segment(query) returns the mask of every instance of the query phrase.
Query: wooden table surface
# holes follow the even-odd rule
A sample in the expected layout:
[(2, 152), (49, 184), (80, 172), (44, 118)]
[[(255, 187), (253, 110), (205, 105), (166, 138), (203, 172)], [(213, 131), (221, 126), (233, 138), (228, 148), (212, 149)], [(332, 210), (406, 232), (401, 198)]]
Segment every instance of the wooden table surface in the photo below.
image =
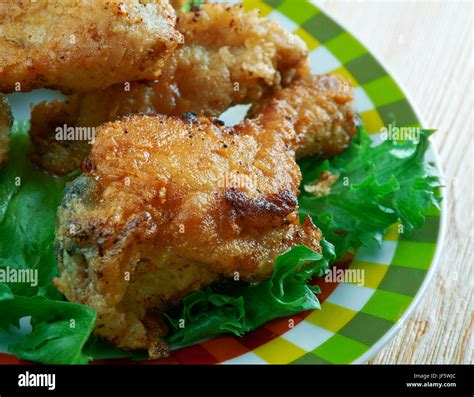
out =
[(409, 320), (402, 324), (396, 337), (378, 353), (370, 363), (411, 364), (473, 363), (473, 289), (474, 285), (473, 264), (473, 170), (474, 156), (472, 143), (474, 135), (474, 55), (473, 51), (474, 19), (473, 2), (447, 1), (399, 1), (387, 2), (363, 1), (318, 1), (317, 4), (340, 22), (385, 63), (387, 67), (406, 89), (426, 122), (426, 127), (438, 129), (433, 139), (440, 155), (445, 176), (447, 208), (448, 212), (445, 244), (436, 273), (421, 302)]

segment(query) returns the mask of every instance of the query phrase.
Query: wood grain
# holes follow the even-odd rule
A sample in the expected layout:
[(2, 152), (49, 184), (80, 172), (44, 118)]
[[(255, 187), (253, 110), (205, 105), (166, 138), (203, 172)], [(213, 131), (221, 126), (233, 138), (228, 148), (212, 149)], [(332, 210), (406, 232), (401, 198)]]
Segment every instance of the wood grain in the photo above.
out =
[(378, 2), (372, 1), (319, 1), (318, 5), (338, 20), (367, 46), (369, 50), (380, 58), (406, 89), (426, 122), (426, 126), (437, 130), (433, 140), (439, 152), (445, 176), (447, 208), (448, 212), (445, 244), (437, 271), (421, 303), (412, 316), (401, 327), (395, 338), (369, 362), (375, 364), (388, 363), (392, 364), (473, 363), (473, 289), (474, 285), (473, 266), (473, 169), (474, 103), (473, 2), (445, 1), (441, 2), (415, 1)]

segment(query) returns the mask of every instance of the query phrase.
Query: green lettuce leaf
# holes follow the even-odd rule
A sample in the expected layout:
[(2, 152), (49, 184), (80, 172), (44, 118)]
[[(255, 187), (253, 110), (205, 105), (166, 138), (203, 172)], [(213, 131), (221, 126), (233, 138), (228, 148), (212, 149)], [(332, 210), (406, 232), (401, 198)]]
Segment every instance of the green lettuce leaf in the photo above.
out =
[(128, 358), (137, 361), (146, 360), (148, 357), (148, 353), (146, 350), (142, 350), (128, 351), (120, 349), (106, 342), (95, 335), (91, 335), (89, 339), (83, 349), (83, 354), (90, 357), (94, 360), (98, 360), (121, 359)]
[(310, 309), (320, 309), (320, 304), (315, 295), (317, 289), (309, 287), (307, 283), (314, 276), (320, 276), (325, 273), (334, 257), (334, 247), (322, 239), (323, 254), (318, 253), (305, 246), (297, 246), (288, 251), (277, 258), (274, 271), (271, 277), (259, 283), (235, 289), (231, 294), (227, 295), (216, 293), (209, 287), (203, 290), (196, 291), (185, 297), (182, 303), (183, 307), (180, 316), (174, 317), (168, 316), (172, 329), (170, 335), (167, 340), (173, 348), (177, 348), (194, 343), (200, 340), (226, 333), (230, 333), (238, 336), (255, 329), (273, 319), (292, 315)]
[(0, 283), (0, 327), (4, 333), (11, 334), (9, 328), (18, 326), (18, 322), (22, 317), (31, 316), (32, 333), (18, 338), (17, 343), (9, 346), (11, 352), (23, 359), (46, 363), (83, 363), (90, 359), (81, 353), (82, 348), (92, 332), (95, 320), (95, 312), (86, 306), (62, 301), (62, 296), (51, 283), (52, 279), (57, 273), (57, 265), (53, 246), (56, 215), (56, 211), (62, 197), (65, 184), (72, 177), (56, 178), (36, 168), (28, 159), (29, 144), (28, 123), (20, 123), (16, 122), (13, 127), (10, 146), (9, 161), (0, 171), (0, 269), (28, 269), (37, 270), (37, 286), (26, 283)]
[(85, 364), (92, 358), (81, 353), (83, 348), (93, 330), (95, 322), (95, 312), (89, 307), (69, 302), (55, 301), (39, 296), (34, 297), (18, 296), (11, 294), (0, 294), (0, 327), (4, 330), (4, 334), (12, 334), (11, 327), (19, 327), (20, 318), (31, 316), (32, 332), (17, 338), (17, 343), (9, 344), (9, 351), (22, 359), (49, 364)]
[(71, 177), (56, 178), (40, 170), (28, 160), (29, 140), (28, 133), (28, 123), (21, 123), (15, 122), (13, 127), (11, 139), (11, 149), (8, 162), (0, 171), (0, 268), (29, 269), (34, 269), (38, 271), (38, 286), (33, 286), (23, 283), (8, 284), (10, 288), (15, 295), (33, 296), (37, 294), (59, 299), (60, 295), (57, 290), (51, 287), (51, 281), (57, 272), (57, 267), (53, 244), (56, 218), (56, 210), (62, 199), (65, 184)]
[[(381, 242), (383, 236), (389, 226), (397, 222), (402, 222), (404, 236), (408, 236), (414, 228), (421, 227), (425, 219), (423, 212), (431, 205), (439, 206), (440, 199), (439, 190), (440, 186), (435, 167), (425, 160), (425, 154), (429, 146), (429, 137), (433, 131), (421, 130), (419, 142), (411, 140), (397, 141), (387, 140), (375, 147), (366, 131), (361, 129), (348, 150), (333, 159), (324, 161), (314, 167), (314, 159), (304, 159), (300, 163), (303, 174), (302, 192), (299, 200), (301, 217), (310, 215), (315, 223), (322, 231), (326, 239), (335, 245), (338, 258), (348, 251), (354, 250), (362, 246), (367, 247)], [(337, 180), (331, 185), (328, 193), (317, 196), (304, 190), (304, 186), (316, 184), (327, 173), (338, 176)]]

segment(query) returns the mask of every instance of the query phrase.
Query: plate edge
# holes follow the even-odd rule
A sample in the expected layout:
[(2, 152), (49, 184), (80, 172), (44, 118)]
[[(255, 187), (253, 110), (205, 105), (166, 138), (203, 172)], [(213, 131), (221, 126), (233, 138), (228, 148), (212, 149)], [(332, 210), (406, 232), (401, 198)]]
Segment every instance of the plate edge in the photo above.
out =
[[(440, 188), (442, 199), (441, 203), (440, 226), (435, 251), (431, 265), (423, 281), (412, 302), (404, 313), (383, 337), (370, 347), (368, 351), (352, 362), (352, 364), (365, 364), (377, 354), (389, 341), (393, 339), (396, 334), (413, 313), (420, 303), (439, 266), (441, 252), (443, 251), (447, 224), (447, 190), (445, 185)], [(395, 82), (402, 91), (420, 122), (422, 128), (426, 127), (426, 122), (424, 118), (413, 100), (410, 92), (406, 87), (379, 56), (343, 23), (336, 17), (322, 4), (314, 0), (310, 1), (315, 5), (355, 38), (360, 43), (365, 47), (373, 58), (385, 69), (387, 73)], [(438, 151), (430, 137), (431, 148), (434, 154), (436, 167), (439, 172), (441, 181), (444, 181), (444, 173)]]

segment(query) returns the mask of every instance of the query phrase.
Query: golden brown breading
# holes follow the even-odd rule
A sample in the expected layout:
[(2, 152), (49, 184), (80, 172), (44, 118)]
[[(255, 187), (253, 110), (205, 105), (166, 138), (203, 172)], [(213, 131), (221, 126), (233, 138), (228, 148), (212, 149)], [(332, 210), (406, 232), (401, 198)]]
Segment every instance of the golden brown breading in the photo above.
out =
[(319, 154), (323, 157), (330, 157), (339, 154), (347, 148), (359, 128), (359, 118), (356, 112), (353, 101), (354, 97), (352, 88), (347, 80), (340, 76), (331, 74), (315, 76), (307, 74), (297, 80), (289, 87), (276, 92), (271, 98), (255, 104), (250, 111), (248, 115), (266, 114), (275, 115), (282, 111), (293, 116), (295, 121), (296, 139), (294, 145), (297, 159), (303, 157), (314, 154)]
[(90, 143), (86, 140), (57, 140), (55, 131), (58, 127), (64, 129), (64, 126), (73, 126), (75, 121), (75, 116), (78, 106), (77, 101), (72, 101), (65, 103), (58, 101), (53, 101), (49, 103), (41, 103), (35, 106), (32, 110), (32, 115), (30, 123), (30, 136), (32, 144), (31, 160), (44, 169), (49, 170), (54, 170), (56, 174), (63, 175), (72, 171), (78, 167), (90, 151)]
[[(237, 271), (241, 280), (255, 282), (271, 275), (276, 257), (296, 244), (304, 244), (318, 251), (321, 234), (308, 217), (300, 226), (297, 197), (301, 175), (294, 158), (299, 134), (295, 128), (305, 122), (307, 101), (286, 101), (278, 97), (264, 106), (249, 119), (234, 127), (225, 127), (217, 120), (187, 114), (181, 117), (133, 115), (100, 126), (88, 160), (84, 163), (83, 174), (68, 187), (63, 203), (58, 212), (57, 249), (61, 275), (54, 283), (69, 300), (90, 305), (97, 313), (97, 326), (95, 332), (117, 346), (126, 349), (147, 348), (152, 358), (166, 351), (166, 346), (159, 338), (168, 331), (159, 312), (179, 302), (185, 295), (221, 279), (232, 278)], [(312, 93), (316, 87), (330, 91), (332, 86), (324, 83), (328, 76), (319, 76), (303, 82), (295, 82), (288, 89), (306, 98), (305, 89)], [(283, 97), (295, 99), (288, 91)]]
[[(72, 116), (70, 121), (73, 125), (91, 127), (130, 113), (160, 113), (170, 115), (180, 115), (185, 112), (191, 111), (210, 116), (217, 116), (234, 104), (255, 102), (276, 88), (291, 82), (298, 70), (306, 66), (306, 47), (300, 39), (284, 30), (276, 21), (258, 17), (257, 11), (244, 14), (240, 5), (207, 4), (188, 12), (179, 14), (177, 28), (185, 38), (185, 45), (174, 52), (164, 67), (160, 78), (152, 84), (133, 83), (129, 85), (116, 85), (106, 90), (74, 95), (64, 104), (59, 101), (39, 105), (41, 110), (33, 109), (31, 134), (33, 139), (37, 163), (50, 172), (61, 174), (71, 171), (80, 165), (73, 153), (70, 161), (65, 154), (73, 146), (69, 141), (66, 146), (54, 141), (54, 126), (63, 124), (63, 118), (54, 119), (55, 115), (66, 113)], [(88, 145), (83, 142), (81, 151), (87, 151)]]
[(78, 91), (87, 91), (109, 87), (113, 84), (142, 79), (152, 80), (157, 77), (166, 59), (183, 39), (174, 27), (176, 15), (168, 0), (110, 0), (106, 2), (99, 0), (84, 1), (78, 0), (65, 0), (54, 2), (43, 0), (21, 0), (13, 2), (0, 2), (0, 92), (27, 91), (41, 87), (56, 88), (65, 92)]
[(205, 4), (203, 6), (178, 14), (177, 29), (184, 35), (185, 45), (174, 53), (157, 82), (152, 86), (153, 90), (151, 101), (156, 112), (168, 115), (180, 115), (185, 112), (193, 111), (208, 116), (217, 116), (233, 104), (255, 102), (271, 89), (290, 83), (298, 70), (306, 65), (307, 50), (303, 41), (297, 36), (289, 33), (275, 19), (259, 18), (257, 10), (244, 13), (241, 5)]
[(11, 130), (12, 122), (13, 120), (11, 111), (7, 100), (4, 95), (0, 95), (0, 165), (7, 161), (9, 149), (9, 141)]

